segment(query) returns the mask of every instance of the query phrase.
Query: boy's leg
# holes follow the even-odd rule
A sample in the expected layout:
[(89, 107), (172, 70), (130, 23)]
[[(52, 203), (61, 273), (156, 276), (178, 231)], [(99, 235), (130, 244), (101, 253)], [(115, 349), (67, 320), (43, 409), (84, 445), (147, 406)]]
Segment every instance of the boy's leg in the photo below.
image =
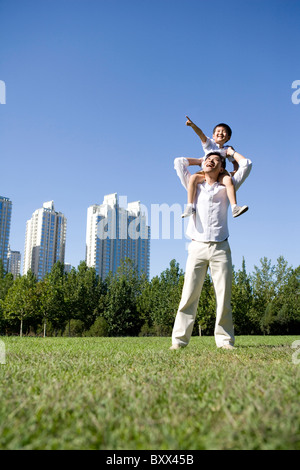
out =
[(194, 202), (196, 197), (197, 185), (204, 181), (205, 179), (204, 175), (199, 172), (191, 176), (189, 181), (188, 188), (187, 193), (188, 191), (188, 203), (186, 208), (183, 214), (182, 213), (182, 217), (186, 217), (191, 215), (195, 213)]
[(205, 179), (203, 172), (200, 172), (193, 174), (190, 178), (188, 186), (188, 204), (193, 204), (195, 200), (196, 195), (197, 185), (203, 182)]
[(233, 217), (237, 217), (242, 214), (248, 210), (248, 206), (244, 205), (245, 206), (238, 206), (237, 203), (236, 196), (236, 192), (231, 176), (228, 174), (221, 174), (218, 179), (218, 181), (226, 187), (227, 196), (229, 200), (231, 206), (232, 212)]
[(236, 193), (234, 185), (230, 176), (226, 174), (224, 175), (221, 174), (218, 179), (218, 181), (226, 187), (227, 196), (231, 205), (237, 204), (236, 197)]
[(189, 252), (186, 267), (184, 282), (181, 299), (175, 320), (172, 335), (172, 344), (184, 347), (189, 343), (193, 328), (197, 310), (199, 299), (207, 271), (208, 265), (208, 243), (192, 241), (189, 246)]
[(215, 340), (217, 347), (229, 345), (234, 346), (234, 332), (232, 316), (231, 300), (232, 278), (232, 264), (230, 247), (227, 240), (223, 242), (212, 243), (210, 249), (210, 261), (209, 265), (212, 279), (215, 291), (217, 308), (216, 310), (215, 335)]

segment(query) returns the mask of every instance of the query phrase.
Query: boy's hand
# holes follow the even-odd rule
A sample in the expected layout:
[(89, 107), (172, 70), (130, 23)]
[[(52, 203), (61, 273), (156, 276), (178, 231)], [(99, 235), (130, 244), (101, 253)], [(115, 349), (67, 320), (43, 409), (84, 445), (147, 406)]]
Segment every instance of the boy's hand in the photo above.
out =
[(231, 146), (230, 145), (227, 149), (226, 155), (228, 156), (232, 156), (235, 151), (233, 147)]
[(186, 117), (187, 119), (186, 124), (187, 126), (191, 126), (195, 124), (190, 120), (190, 119), (187, 115)]
[(203, 145), (204, 144), (205, 144), (207, 140), (207, 138), (206, 136), (199, 127), (192, 122), (188, 116), (185, 117), (187, 118), (186, 125), (192, 127), (193, 130), (198, 136), (201, 140)]

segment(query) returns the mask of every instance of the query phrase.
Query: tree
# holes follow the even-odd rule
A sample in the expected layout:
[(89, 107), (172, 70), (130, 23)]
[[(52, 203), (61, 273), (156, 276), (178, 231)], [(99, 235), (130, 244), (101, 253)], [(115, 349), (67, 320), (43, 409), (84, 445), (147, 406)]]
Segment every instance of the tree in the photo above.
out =
[(20, 336), (23, 336), (23, 324), (26, 320), (29, 324), (31, 320), (36, 322), (39, 311), (38, 305), (37, 288), (36, 290), (37, 283), (36, 279), (32, 272), (28, 271), (29, 272), (25, 275), (16, 279), (8, 291), (4, 300), (1, 300), (1, 306), (4, 317), (8, 322), (9, 324), (14, 325), (18, 320), (20, 323)]
[(171, 334), (172, 329), (180, 300), (184, 277), (183, 272), (180, 268), (178, 263), (174, 259), (170, 262), (170, 266), (158, 276), (155, 277), (145, 286), (140, 298), (138, 300), (138, 307), (143, 319), (145, 325), (144, 330), (145, 334), (148, 331), (158, 335), (167, 335)]
[(75, 268), (72, 268), (69, 273), (65, 274), (62, 289), (63, 291), (64, 305), (66, 317), (69, 321), (68, 330), (70, 336), (71, 332), (71, 320), (77, 320), (79, 317), (78, 280), (78, 274)]
[(144, 286), (141, 293), (137, 299), (137, 310), (143, 325), (141, 332), (142, 335), (150, 335), (154, 333), (154, 326), (155, 316), (153, 312), (159, 303), (159, 278), (160, 277), (156, 276), (152, 278), (151, 282), (145, 282)]
[(50, 273), (47, 274), (42, 282), (40, 293), (40, 308), (43, 314), (44, 324), (44, 337), (46, 334), (46, 326), (49, 321), (56, 334), (59, 330), (63, 331), (66, 323), (69, 318), (69, 312), (66, 304), (64, 294), (64, 285), (65, 277), (64, 266), (61, 262), (57, 262), (53, 266)]
[(106, 285), (97, 274), (95, 268), (91, 267), (88, 267), (83, 260), (78, 267), (77, 278), (73, 291), (75, 295), (75, 303), (73, 309), (77, 314), (77, 318), (83, 322), (86, 329), (90, 328), (97, 316), (97, 310), (99, 303), (100, 297), (106, 293)]
[(85, 334), (85, 336), (97, 336), (95, 337), (104, 336), (108, 336), (109, 334), (109, 330), (108, 325), (105, 319), (101, 316), (99, 316), (91, 327)]
[[(280, 283), (278, 280), (278, 289), (277, 294), (272, 303), (273, 313), (270, 324), (269, 332), (273, 334), (300, 334), (300, 265), (297, 269), (288, 268), (286, 263), (286, 268), (284, 273), (280, 273)], [(282, 264), (280, 258), (278, 264)]]
[(5, 319), (3, 311), (1, 307), (1, 300), (4, 300), (6, 296), (8, 291), (13, 284), (13, 275), (10, 273), (6, 273), (4, 267), (3, 262), (4, 261), (0, 260), (0, 334), (5, 331)]
[(194, 330), (200, 326), (202, 332), (203, 332), (207, 335), (213, 335), (214, 333), (215, 322), (216, 314), (216, 302), (214, 289), (212, 281), (210, 276), (207, 272), (204, 282), (199, 300), (197, 311), (197, 315), (195, 323)]
[[(263, 325), (261, 320), (266, 312), (267, 305), (274, 299), (275, 293), (275, 285), (274, 280), (275, 266), (270, 263), (272, 262), (265, 257), (260, 259), (261, 267), (254, 266), (254, 272), (251, 276), (251, 282), (253, 294), (253, 301), (251, 311), (248, 313), (252, 324), (252, 333), (259, 334)], [(270, 318), (270, 308), (266, 315)]]
[(277, 260), (277, 265), (271, 265), (271, 261), (266, 258), (261, 259), (261, 267), (260, 269), (255, 266), (255, 272), (252, 277), (253, 293), (253, 306), (251, 312), (251, 316), (260, 332), (267, 334), (283, 334), (299, 328), (299, 268), (293, 270), (281, 255)]
[(138, 313), (136, 300), (141, 291), (141, 287), (144, 281), (139, 276), (131, 261), (127, 259), (121, 265), (114, 276), (110, 276), (107, 280), (108, 286), (108, 290), (105, 299), (105, 303), (104, 310), (102, 315), (106, 321), (109, 336), (130, 336), (137, 335), (141, 327), (141, 321)]
[(3, 262), (0, 258), (0, 299), (4, 299), (9, 289), (12, 285), (14, 281), (13, 276), (11, 273), (6, 273), (5, 269), (4, 268)]
[(235, 272), (233, 269), (232, 297), (232, 309), (234, 324), (235, 333), (238, 335), (242, 335), (251, 334), (253, 327), (249, 313), (252, 309), (253, 299), (251, 284), (251, 280), (246, 271), (245, 259), (243, 258), (241, 270)]

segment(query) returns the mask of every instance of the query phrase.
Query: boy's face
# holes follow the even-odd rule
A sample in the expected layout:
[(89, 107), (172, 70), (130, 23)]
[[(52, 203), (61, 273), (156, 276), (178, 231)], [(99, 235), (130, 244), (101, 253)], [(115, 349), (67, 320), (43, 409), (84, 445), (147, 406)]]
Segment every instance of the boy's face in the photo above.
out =
[(221, 126), (218, 126), (215, 130), (214, 135), (213, 133), (213, 138), (217, 144), (221, 145), (221, 146), (225, 144), (230, 138), (227, 131), (225, 127)]

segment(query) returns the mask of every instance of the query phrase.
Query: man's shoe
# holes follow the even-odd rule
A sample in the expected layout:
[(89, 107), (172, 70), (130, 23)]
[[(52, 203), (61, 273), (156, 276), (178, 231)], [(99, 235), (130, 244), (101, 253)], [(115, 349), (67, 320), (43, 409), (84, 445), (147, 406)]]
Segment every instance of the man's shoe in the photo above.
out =
[(177, 350), (182, 348), (183, 347), (178, 344), (174, 344), (168, 349), (173, 350)]
[(187, 206), (185, 210), (181, 216), (182, 218), (190, 216), (196, 213), (196, 209), (195, 208), (191, 206)]
[(244, 205), (245, 206), (235, 206), (232, 212), (233, 217), (235, 218), (241, 215), (247, 211), (248, 210), (248, 206)]
[(221, 349), (231, 350), (235, 350), (236, 348), (230, 344), (229, 343), (227, 344), (223, 344), (225, 345), (221, 346)]

